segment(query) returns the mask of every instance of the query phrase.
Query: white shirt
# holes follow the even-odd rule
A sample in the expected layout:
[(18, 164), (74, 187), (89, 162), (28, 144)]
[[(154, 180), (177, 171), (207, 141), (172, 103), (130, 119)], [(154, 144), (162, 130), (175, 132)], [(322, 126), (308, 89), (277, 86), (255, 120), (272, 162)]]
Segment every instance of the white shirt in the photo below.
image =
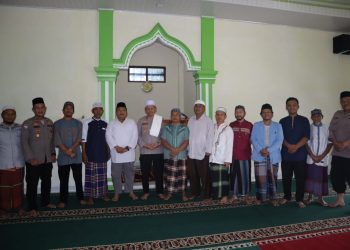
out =
[[(138, 133), (137, 126), (134, 120), (126, 118), (122, 123), (116, 118), (108, 124), (106, 132), (106, 139), (111, 151), (111, 159), (112, 163), (118, 163), (135, 162), (135, 150), (137, 143), (138, 137)], [(122, 153), (117, 153), (115, 148), (116, 146), (123, 147), (130, 147), (129, 151)]]
[(264, 125), (265, 131), (265, 146), (268, 147), (270, 146), (270, 125)]
[[(310, 140), (308, 141), (308, 145), (315, 156), (320, 155), (325, 151), (327, 147), (331, 142), (328, 140), (329, 136), (329, 131), (327, 126), (323, 124), (321, 125), (323, 126), (317, 126), (311, 123), (310, 128)], [(328, 167), (329, 158), (328, 154), (326, 157), (322, 159), (319, 163), (315, 163), (316, 165), (321, 166)], [(314, 163), (311, 157), (308, 154), (307, 159), (307, 164), (312, 164)]]
[(212, 145), (212, 149), (209, 161), (211, 163), (224, 164), (225, 162), (230, 163), (232, 163), (233, 144), (234, 138), (234, 134), (232, 128), (228, 125), (224, 123), (218, 127), (216, 123), (214, 126), (214, 139)]
[(210, 154), (211, 152), (212, 142), (214, 134), (214, 125), (211, 119), (204, 114), (198, 119), (194, 116), (189, 119), (188, 123), (188, 127), (190, 132), (189, 135), (189, 139), (188, 154), (191, 159), (201, 160), (204, 159), (206, 153)]

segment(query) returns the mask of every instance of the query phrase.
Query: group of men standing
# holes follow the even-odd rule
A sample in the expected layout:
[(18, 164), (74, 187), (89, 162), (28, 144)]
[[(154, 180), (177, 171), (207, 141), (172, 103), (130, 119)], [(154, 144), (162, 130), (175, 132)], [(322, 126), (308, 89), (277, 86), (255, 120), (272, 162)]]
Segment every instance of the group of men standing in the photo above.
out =
[[(179, 191), (185, 201), (201, 196), (205, 201), (217, 196), (222, 204), (234, 201), (239, 197), (248, 197), (251, 191), (251, 160), (254, 161), (256, 184), (256, 198), (259, 203), (271, 199), (273, 205), (277, 205), (275, 198), (278, 165), (281, 161), (284, 197), (278, 204), (283, 204), (292, 199), (291, 190), (293, 173), (296, 180), (296, 201), (299, 207), (304, 207), (305, 168), (308, 151), (307, 144), (310, 138), (310, 125), (308, 119), (298, 114), (299, 103), (296, 97), (287, 98), (286, 106), (289, 115), (278, 122), (272, 122), (273, 113), (271, 104), (262, 104), (261, 113), (262, 121), (253, 124), (245, 120), (246, 110), (241, 104), (235, 107), (236, 121), (226, 124), (227, 110), (223, 107), (216, 108), (215, 122), (205, 115), (206, 104), (198, 99), (194, 104), (194, 115), (188, 121), (187, 127), (181, 121), (181, 110), (177, 108), (171, 110), (171, 119), (169, 124), (164, 124), (162, 117), (157, 114), (157, 108), (154, 100), (148, 100), (145, 105), (145, 115), (136, 122), (127, 117), (127, 108), (125, 102), (119, 102), (116, 107), (116, 118), (108, 124), (102, 120), (103, 108), (102, 103), (94, 103), (92, 107), (93, 116), (82, 123), (73, 117), (75, 105), (71, 102), (66, 102), (63, 107), (63, 118), (54, 123), (45, 116), (46, 108), (43, 98), (38, 97), (32, 100), (34, 116), (20, 125), (15, 123), (16, 111), (12, 106), (3, 106), (1, 114), (3, 121), (0, 125), (0, 206), (2, 212), (12, 209), (21, 209), (22, 203), (24, 171), (26, 173), (28, 210), (31, 216), (37, 216), (37, 185), (41, 179), (41, 207), (56, 208), (50, 201), (52, 165), (56, 160), (56, 146), (58, 150), (58, 170), (60, 182), (60, 197), (59, 208), (64, 208), (68, 200), (68, 183), (71, 169), (76, 187), (76, 195), (81, 205), (93, 205), (95, 198), (101, 198), (108, 202), (107, 175), (107, 161), (111, 159), (111, 171), (114, 190), (113, 201), (118, 201), (122, 192), (122, 184), (125, 183), (124, 190), (133, 201), (139, 198), (133, 191), (135, 152), (137, 144), (140, 148), (140, 162), (143, 193), (140, 199), (147, 200), (150, 194), (149, 187), (150, 174), (153, 168), (157, 197), (167, 200)], [(334, 114), (329, 130), (329, 139), (334, 146), (332, 163), (331, 178), (334, 190), (339, 194), (332, 206), (345, 206), (344, 195), (347, 181), (350, 186), (350, 92), (345, 91), (340, 94), (341, 109)], [(85, 184), (83, 190), (82, 175), (82, 161), (85, 165)], [(190, 182), (190, 195), (187, 194), (187, 178)]]

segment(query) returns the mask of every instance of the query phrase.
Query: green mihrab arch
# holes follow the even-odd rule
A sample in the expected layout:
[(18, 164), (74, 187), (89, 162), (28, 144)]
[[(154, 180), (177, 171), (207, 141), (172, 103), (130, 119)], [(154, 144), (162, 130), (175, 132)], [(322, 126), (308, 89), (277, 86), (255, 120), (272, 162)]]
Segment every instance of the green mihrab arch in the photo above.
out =
[(157, 41), (161, 42), (164, 45), (178, 51), (183, 58), (187, 68), (187, 70), (192, 71), (197, 71), (201, 69), (201, 63), (195, 60), (193, 55), (190, 49), (181, 41), (176, 38), (169, 35), (161, 25), (157, 23), (150, 32), (145, 35), (136, 38), (131, 41), (124, 49), (119, 59), (113, 59), (113, 68), (122, 69), (128, 69), (130, 61), (133, 56), (135, 52), (142, 48), (146, 47), (152, 44)]

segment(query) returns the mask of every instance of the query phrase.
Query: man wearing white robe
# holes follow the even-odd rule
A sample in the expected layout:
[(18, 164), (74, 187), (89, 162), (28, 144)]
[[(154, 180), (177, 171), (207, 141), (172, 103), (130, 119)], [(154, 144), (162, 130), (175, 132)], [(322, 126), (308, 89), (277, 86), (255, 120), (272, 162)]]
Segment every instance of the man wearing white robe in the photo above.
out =
[(197, 100), (194, 104), (194, 111), (195, 115), (190, 118), (188, 122), (188, 126), (190, 133), (189, 137), (188, 156), (188, 170), (190, 182), (192, 196), (191, 197), (192, 199), (202, 194), (203, 192), (203, 199), (210, 199), (211, 195), (210, 190), (209, 165), (209, 158), (211, 151), (212, 142), (214, 134), (214, 125), (211, 119), (205, 115), (205, 103), (201, 100)]

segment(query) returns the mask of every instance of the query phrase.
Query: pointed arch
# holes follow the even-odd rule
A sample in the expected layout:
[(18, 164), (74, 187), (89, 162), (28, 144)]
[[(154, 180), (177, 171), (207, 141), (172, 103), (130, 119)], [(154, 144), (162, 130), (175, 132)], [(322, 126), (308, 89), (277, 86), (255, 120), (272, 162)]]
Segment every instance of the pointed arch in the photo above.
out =
[(178, 52), (183, 58), (188, 71), (197, 71), (201, 69), (201, 63), (198, 61), (196, 61), (190, 49), (181, 41), (174, 37), (169, 35), (161, 25), (157, 23), (150, 32), (142, 36), (136, 38), (129, 43), (124, 49), (119, 59), (113, 59), (113, 67), (119, 69), (126, 69), (129, 67), (130, 61), (135, 52), (142, 48), (146, 47), (152, 44), (157, 41), (159, 41), (166, 46), (172, 48)]

